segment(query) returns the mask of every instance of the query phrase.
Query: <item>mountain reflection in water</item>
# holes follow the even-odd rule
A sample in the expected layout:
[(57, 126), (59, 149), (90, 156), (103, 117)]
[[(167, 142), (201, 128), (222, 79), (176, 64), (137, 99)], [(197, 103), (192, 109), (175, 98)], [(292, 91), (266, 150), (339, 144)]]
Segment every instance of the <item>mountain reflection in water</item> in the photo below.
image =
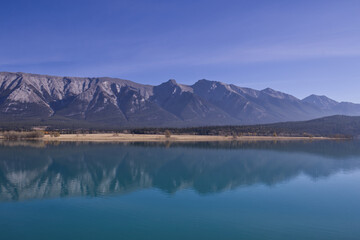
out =
[(337, 142), (333, 141), (316, 141), (314, 142), (253, 142), (247, 143), (241, 142), (219, 143), (179, 143), (173, 144), (135, 143), (127, 144), (91, 143), (85, 144), (63, 143), (56, 145), (47, 145), (41, 142), (1, 143), (0, 148), (0, 201), (14, 201), (32, 199), (64, 197), (69, 196), (93, 196), (124, 193), (147, 188), (157, 188), (167, 193), (173, 193), (180, 189), (188, 188), (193, 189), (200, 194), (207, 194), (257, 184), (272, 185), (291, 180), (299, 175), (304, 174), (314, 179), (326, 177), (341, 171), (360, 169), (360, 142), (354, 141)]

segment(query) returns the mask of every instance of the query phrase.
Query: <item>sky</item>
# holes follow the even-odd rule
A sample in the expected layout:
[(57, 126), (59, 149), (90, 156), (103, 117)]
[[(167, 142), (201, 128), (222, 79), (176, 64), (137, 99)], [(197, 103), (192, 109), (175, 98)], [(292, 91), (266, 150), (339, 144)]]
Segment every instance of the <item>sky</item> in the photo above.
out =
[(23, 72), (65, 76), (99, 77), (104, 76), (128, 79), (139, 83), (156, 85), (171, 79), (176, 79), (178, 83), (191, 84), (200, 79), (214, 80), (257, 89), (271, 88), (291, 94), (299, 98), (303, 98), (311, 94), (325, 95), (339, 101), (350, 101), (360, 103), (360, 0), (303, 0), (299, 1), (279, 0), (101, 0), (0, 0), (0, 71)]

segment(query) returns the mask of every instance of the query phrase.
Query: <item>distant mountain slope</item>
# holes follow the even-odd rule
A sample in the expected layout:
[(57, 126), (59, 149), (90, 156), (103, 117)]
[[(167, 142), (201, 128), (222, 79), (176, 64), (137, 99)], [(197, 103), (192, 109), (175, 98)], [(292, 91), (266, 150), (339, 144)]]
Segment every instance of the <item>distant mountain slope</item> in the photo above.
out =
[(336, 115), (307, 121), (297, 122), (290, 122), (270, 124), (266, 127), (278, 129), (278, 131), (286, 131), (300, 134), (303, 133), (309, 133), (314, 135), (325, 136), (343, 135), (345, 136), (360, 137), (360, 117), (356, 116), (350, 116)]
[(288, 122), (260, 125), (263, 128), (269, 130), (271, 129), (280, 135), (281, 132), (294, 134), (295, 135), (310, 134), (316, 136), (334, 136), (338, 135), (356, 137), (360, 136), (360, 117), (354, 116), (335, 115), (306, 121)]
[(325, 96), (321, 96), (315, 95), (313, 94), (303, 99), (302, 101), (313, 105), (323, 110), (330, 110), (337, 106), (339, 103)]
[(142, 127), (151, 127), (231, 125), (258, 124), (305, 120), (337, 114), (360, 116), (360, 104), (342, 102), (340, 103), (323, 96), (312, 95), (302, 100), (290, 95), (268, 88), (260, 91), (215, 81), (200, 80), (191, 86), (179, 84), (174, 79), (157, 86), (145, 85), (126, 80), (105, 77), (101, 78), (60, 77), (35, 74), (0, 72), (0, 121), (2, 125), (10, 123), (15, 124), (50, 125), (62, 127), (78, 127), (93, 126), (101, 128)]

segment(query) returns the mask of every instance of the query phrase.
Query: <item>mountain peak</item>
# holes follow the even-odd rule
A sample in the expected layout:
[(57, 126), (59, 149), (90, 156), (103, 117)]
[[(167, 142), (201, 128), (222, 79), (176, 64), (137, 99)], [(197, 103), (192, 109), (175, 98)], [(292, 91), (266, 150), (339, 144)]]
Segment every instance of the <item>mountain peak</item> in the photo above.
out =
[(260, 92), (270, 96), (274, 98), (283, 99), (293, 100), (297, 101), (300, 100), (295, 97), (291, 95), (278, 91), (268, 87), (269, 88), (266, 88), (260, 91)]
[(307, 97), (302, 100), (309, 99), (320, 99), (334, 101), (336, 100), (333, 100), (328, 97), (324, 95), (320, 95), (312, 94)]
[(266, 88), (260, 91), (265, 92), (269, 92), (274, 93), (272, 92), (277, 92), (277, 91), (269, 87)]
[(165, 83), (176, 85), (178, 85), (178, 84), (175, 79), (170, 79)]
[(219, 81), (205, 79), (201, 79), (199, 80), (192, 85), (201, 84), (225, 84)]
[(216, 88), (218, 86), (223, 86), (229, 89), (230, 91), (230, 85), (222, 82), (213, 80), (202, 79), (200, 80), (199, 80), (192, 85), (193, 87), (196, 86), (211, 86), (212, 88)]
[(181, 84), (177, 83), (175, 79), (169, 79), (169, 80), (163, 83), (156, 87), (159, 89), (163, 88), (164, 89), (172, 89), (173, 93), (176, 93), (178, 88), (179, 92), (192, 92), (192, 88), (186, 85)]
[(315, 103), (316, 102), (320, 101), (322, 102), (326, 102), (330, 103), (337, 104), (338, 102), (324, 95), (317, 95), (313, 94), (303, 99), (302, 101)]
[(201, 79), (197, 81), (200, 82), (198, 81), (208, 82), (213, 82), (213, 80), (204, 79)]
[(338, 102), (332, 99), (331, 99), (324, 95), (317, 95), (313, 94), (303, 99), (302, 102), (304, 102), (315, 105), (321, 109), (329, 109), (339, 104)]

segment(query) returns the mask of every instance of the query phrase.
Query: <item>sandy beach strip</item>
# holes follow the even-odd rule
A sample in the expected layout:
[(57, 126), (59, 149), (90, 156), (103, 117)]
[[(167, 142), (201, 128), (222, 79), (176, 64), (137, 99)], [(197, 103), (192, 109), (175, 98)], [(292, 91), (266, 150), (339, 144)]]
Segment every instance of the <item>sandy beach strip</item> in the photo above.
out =
[(179, 142), (200, 142), (223, 141), (283, 141), (306, 140), (329, 140), (335, 138), (319, 137), (293, 137), (271, 136), (242, 136), (234, 138), (233, 136), (220, 136), (198, 135), (172, 135), (169, 137), (165, 137), (165, 135), (145, 134), (124, 134), (100, 133), (98, 134), (63, 134), (57, 137), (54, 137), (49, 135), (45, 135), (41, 140), (48, 141), (52, 141), (75, 142), (79, 141), (94, 142), (164, 142), (168, 141)]

